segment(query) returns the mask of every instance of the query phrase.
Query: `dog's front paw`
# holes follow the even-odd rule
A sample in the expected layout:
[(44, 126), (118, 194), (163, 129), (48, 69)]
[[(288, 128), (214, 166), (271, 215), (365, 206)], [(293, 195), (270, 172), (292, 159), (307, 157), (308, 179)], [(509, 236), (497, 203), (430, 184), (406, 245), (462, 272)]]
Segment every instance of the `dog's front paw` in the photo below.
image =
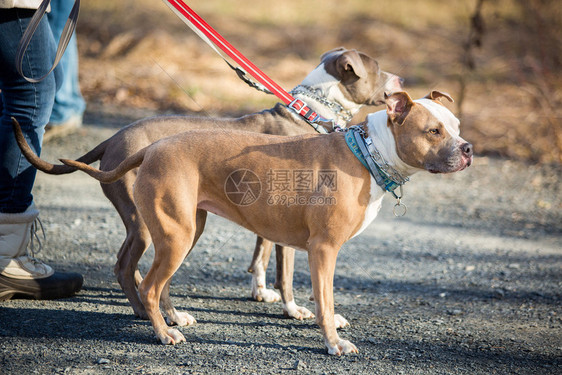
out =
[(264, 287), (259, 287), (255, 288), (252, 288), (252, 295), (253, 299), (259, 302), (263, 302), (270, 303), (277, 302), (281, 300), (281, 296), (275, 291), (271, 289), (268, 289)]
[(283, 313), (285, 317), (292, 318), (297, 320), (310, 319), (315, 317), (311, 311), (304, 307), (297, 305), (292, 301), (283, 305)]
[(327, 345), (329, 355), (340, 355), (352, 353), (358, 353), (358, 350), (354, 344), (347, 340), (339, 340), (339, 341), (336, 346), (331, 346)]
[(338, 329), (345, 328), (345, 327), (350, 326), (350, 324), (344, 317), (339, 314), (335, 314), (334, 317), (335, 325), (337, 330)]
[(165, 319), (168, 325), (189, 326), (194, 324), (197, 322), (195, 318), (189, 314), (184, 312), (179, 312), (175, 311), (173, 315), (169, 317), (167, 315)]
[(157, 335), (163, 345), (173, 345), (177, 344), (181, 342), (185, 342), (186, 340), (182, 333), (176, 329), (171, 328)]

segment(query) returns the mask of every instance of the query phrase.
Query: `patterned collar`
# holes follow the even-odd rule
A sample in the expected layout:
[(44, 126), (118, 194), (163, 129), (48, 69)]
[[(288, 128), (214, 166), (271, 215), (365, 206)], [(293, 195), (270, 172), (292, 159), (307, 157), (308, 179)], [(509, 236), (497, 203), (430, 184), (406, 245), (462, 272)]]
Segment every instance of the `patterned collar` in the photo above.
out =
[(320, 88), (313, 88), (309, 86), (300, 84), (294, 88), (289, 92), (293, 95), (301, 95), (310, 98), (325, 107), (334, 114), (335, 117), (334, 120), (337, 124), (344, 127), (348, 123), (352, 120), (354, 113), (347, 109), (340, 103), (336, 101), (332, 101), (328, 100)]
[(385, 191), (391, 192), (397, 200), (401, 198), (395, 193), (395, 189), (409, 181), (409, 177), (404, 177), (384, 160), (381, 154), (375, 147), (370, 137), (360, 125), (356, 125), (347, 129), (345, 136), (346, 143), (352, 152), (367, 169), (374, 178), (377, 184)]

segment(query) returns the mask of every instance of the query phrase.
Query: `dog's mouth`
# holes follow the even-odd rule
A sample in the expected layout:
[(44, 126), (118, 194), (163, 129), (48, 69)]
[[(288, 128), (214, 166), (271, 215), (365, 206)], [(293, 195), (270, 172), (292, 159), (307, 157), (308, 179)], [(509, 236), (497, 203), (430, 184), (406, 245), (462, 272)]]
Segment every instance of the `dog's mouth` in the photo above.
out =
[(455, 158), (454, 160), (450, 160), (442, 165), (428, 165), (426, 168), (427, 171), (433, 174), (450, 173), (458, 172), (463, 170), (467, 168), (471, 165), (473, 161), (473, 157), (472, 155), (468, 157), (463, 155), (459, 158)]

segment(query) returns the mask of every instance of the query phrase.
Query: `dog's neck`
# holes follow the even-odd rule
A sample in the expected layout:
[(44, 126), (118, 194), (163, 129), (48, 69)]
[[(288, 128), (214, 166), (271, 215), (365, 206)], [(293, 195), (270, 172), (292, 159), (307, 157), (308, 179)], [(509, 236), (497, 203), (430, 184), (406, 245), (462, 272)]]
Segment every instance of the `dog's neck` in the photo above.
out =
[[(345, 97), (340, 88), (340, 81), (328, 73), (322, 63), (315, 69), (296, 87), (293, 90), (294, 97), (304, 101), (314, 111), (325, 118), (334, 120), (336, 124), (342, 127), (346, 127), (351, 118), (358, 112), (362, 105), (349, 100)], [(334, 129), (326, 129), (331, 132)]]
[(404, 177), (408, 177), (418, 172), (423, 170), (409, 165), (402, 161), (398, 155), (396, 148), (396, 144), (393, 133), (387, 124), (388, 118), (385, 109), (377, 112), (369, 114), (367, 117), (366, 125), (368, 134), (371, 138), (375, 147), (379, 152), (388, 164), (392, 167)]

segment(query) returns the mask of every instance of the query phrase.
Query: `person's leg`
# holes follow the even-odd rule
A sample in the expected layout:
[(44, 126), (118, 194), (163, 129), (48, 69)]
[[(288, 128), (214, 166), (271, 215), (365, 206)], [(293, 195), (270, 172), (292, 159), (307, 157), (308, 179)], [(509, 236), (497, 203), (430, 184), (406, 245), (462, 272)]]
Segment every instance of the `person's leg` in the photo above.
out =
[[(48, 266), (29, 256), (27, 252), (35, 227), (36, 220), (39, 213), (33, 203), (32, 190), (36, 172), (23, 156), (15, 141), (11, 125), (11, 116), (15, 117), (20, 124), (28, 142), (36, 153), (40, 154), (44, 127), (49, 120), (56, 90), (57, 74), (51, 74), (44, 80), (38, 83), (28, 83), (17, 73), (15, 65), (15, 56), (18, 44), (34, 11), (18, 9), (0, 10), (0, 91), (1, 106), (0, 129), (0, 300), (4, 300), (20, 294), (35, 298), (56, 298), (68, 296), (79, 290), (82, 284), (82, 276), (78, 274), (67, 274), (55, 272)], [(41, 23), (30, 44), (24, 59), (23, 70), (27, 76), (38, 77), (46, 73), (52, 64), (56, 47), (51, 31), (45, 18)]]
[[(50, 117), (56, 89), (56, 83), (60, 76), (52, 73), (39, 83), (30, 83), (20, 76), (15, 67), (16, 51), (21, 37), (34, 11), (19, 9), (0, 10), (0, 85), (2, 104), (2, 114), (0, 118), (0, 212), (7, 213), (24, 212), (33, 200), (31, 192), (37, 170), (31, 166), (21, 153), (13, 135), (11, 121), (12, 116), (16, 118), (34, 152), (40, 155), (44, 128)], [(22, 67), (25, 75), (39, 78), (49, 70), (54, 58), (55, 42), (45, 17), (36, 32), (25, 55)]]
[[(79, 85), (78, 74), (78, 53), (76, 37), (77, 36), (73, 35), (63, 56), (60, 61), (59, 66), (61, 67), (63, 77), (60, 88), (56, 93), (53, 109), (46, 130), (45, 140), (55, 136), (61, 136), (81, 126), (83, 114), (86, 104), (81, 94)], [(74, 4), (74, 0), (51, 0), (51, 12), (47, 15), (48, 21), (56, 41), (60, 40), (61, 35), (69, 14)]]

